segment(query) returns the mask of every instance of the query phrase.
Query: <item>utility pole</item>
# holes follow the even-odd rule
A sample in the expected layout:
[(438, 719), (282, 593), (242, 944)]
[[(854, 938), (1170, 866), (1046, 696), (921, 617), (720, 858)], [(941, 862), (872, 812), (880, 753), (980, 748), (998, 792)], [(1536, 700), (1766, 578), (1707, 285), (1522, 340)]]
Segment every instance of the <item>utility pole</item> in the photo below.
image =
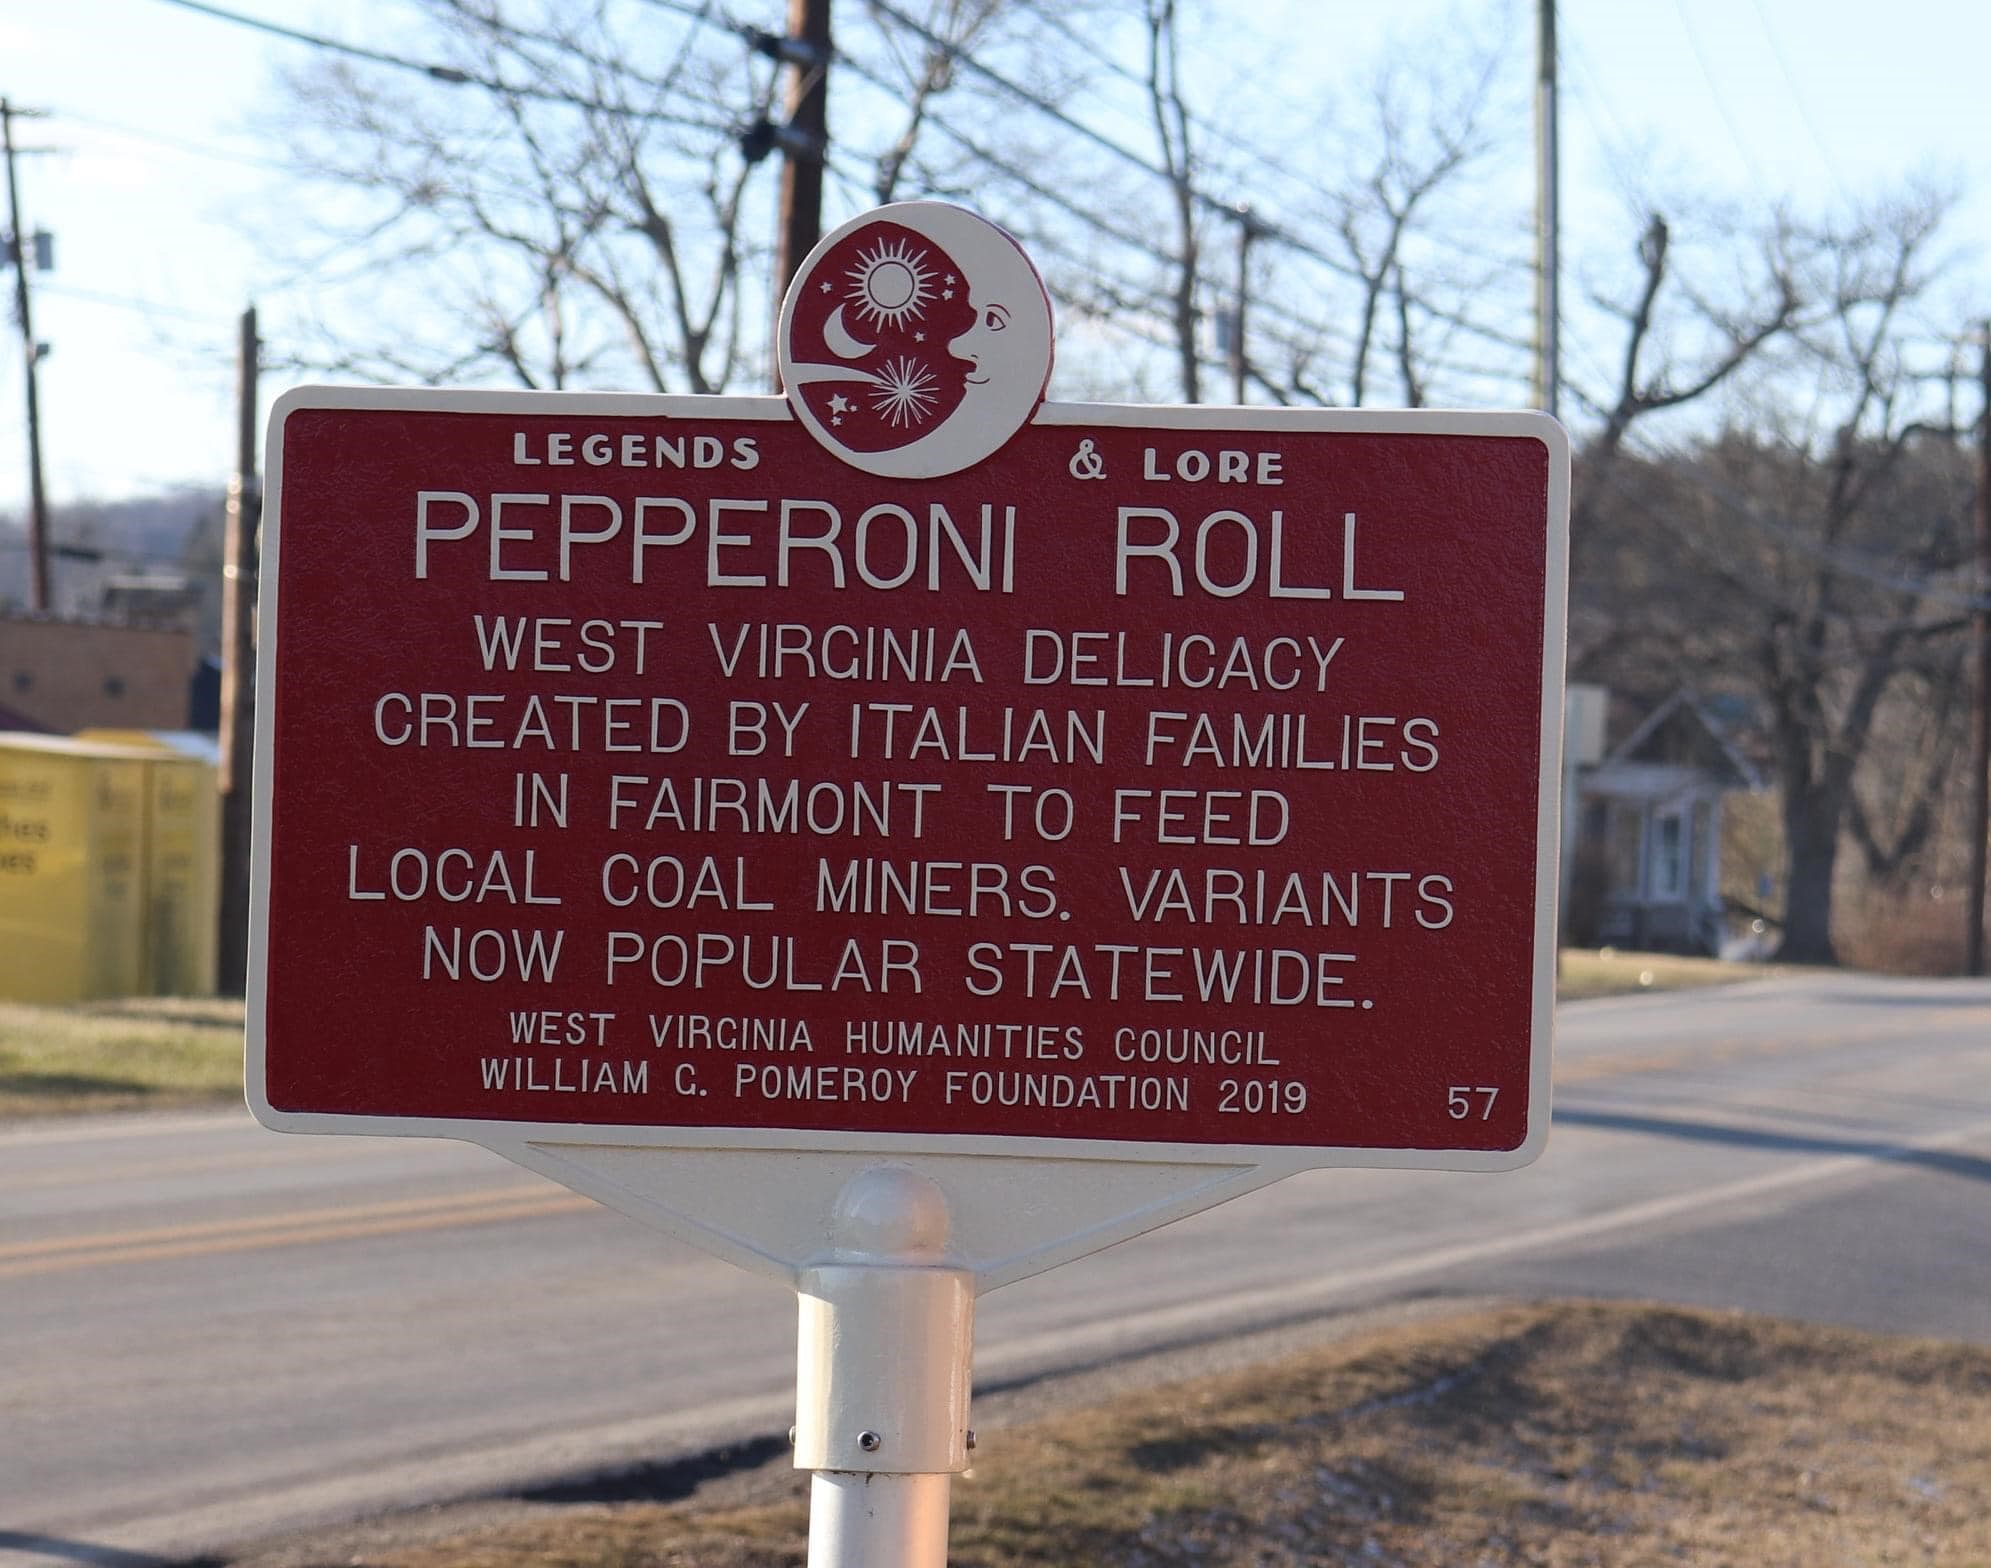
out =
[(48, 555), (48, 520), (41, 459), (37, 368), (41, 350), (33, 330), (29, 282), (29, 237), (23, 229), (20, 213), (13, 122), (16, 117), (38, 116), (42, 111), (20, 109), (0, 97), (0, 143), (4, 143), (7, 178), (11, 247), (15, 268), (15, 309), (23, 340), (26, 389), (26, 417), (29, 451), (30, 507), (28, 537), (30, 560), (30, 609), (45, 613), (50, 607)]
[(1231, 378), (1233, 402), (1242, 406), (1246, 400), (1246, 372), (1245, 327), (1248, 286), (1248, 250), (1257, 233), (1257, 225), (1248, 204), (1240, 204), (1236, 210), (1238, 225), (1235, 289), (1235, 310), (1228, 341), (1228, 366)]
[(1987, 841), (1991, 839), (1991, 322), (1986, 322), (1981, 349), (1980, 377), (1982, 400), (1979, 435), (1979, 473), (1975, 508), (1976, 550), (1973, 623), (1976, 660), (1974, 727), (1969, 820), (1970, 840), (1965, 972), (1975, 977), (1986, 974), (1985, 914), (1986, 908)]
[(784, 157), (779, 203), (779, 229), (773, 302), (776, 316), (798, 269), (821, 235), (823, 174), (828, 144), (827, 106), (828, 73), (833, 54), (831, 35), (831, 0), (789, 0), (788, 36), (779, 42), (778, 57), (791, 68), (785, 104), (786, 124), (776, 136)]
[(219, 915), (219, 986), (224, 995), (242, 995), (246, 979), (250, 886), (251, 797), (256, 671), (255, 622), (258, 590), (261, 495), (257, 472), (259, 338), (253, 305), (241, 317), (238, 374), (238, 453), (225, 512), (222, 600), (222, 660), (219, 773), (221, 848)]
[(1535, 116), (1538, 185), (1536, 278), (1537, 286), (1537, 351), (1534, 388), (1537, 407), (1553, 416), (1559, 415), (1559, 164), (1557, 146), (1557, 80), (1555, 0), (1538, 0), (1538, 47)]

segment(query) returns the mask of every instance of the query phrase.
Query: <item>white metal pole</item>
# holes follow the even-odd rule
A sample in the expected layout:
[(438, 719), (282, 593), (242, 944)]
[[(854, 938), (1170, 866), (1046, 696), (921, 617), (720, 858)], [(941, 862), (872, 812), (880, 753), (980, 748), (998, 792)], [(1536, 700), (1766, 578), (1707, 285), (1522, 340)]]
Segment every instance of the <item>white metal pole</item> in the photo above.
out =
[(835, 1199), (826, 1261), (802, 1270), (798, 1279), (798, 1382), (794, 1464), (812, 1475), (808, 1568), (945, 1568), (950, 1478), (968, 1467), (973, 1310), (973, 1276), (947, 1265), (949, 1218), (945, 1196), (933, 1181), (907, 1166), (881, 1165), (853, 1177)]
[(818, 1471), (811, 1480), (808, 1568), (853, 1568), (857, 1565), (911, 1565), (940, 1567), (946, 1562), (951, 1476)]

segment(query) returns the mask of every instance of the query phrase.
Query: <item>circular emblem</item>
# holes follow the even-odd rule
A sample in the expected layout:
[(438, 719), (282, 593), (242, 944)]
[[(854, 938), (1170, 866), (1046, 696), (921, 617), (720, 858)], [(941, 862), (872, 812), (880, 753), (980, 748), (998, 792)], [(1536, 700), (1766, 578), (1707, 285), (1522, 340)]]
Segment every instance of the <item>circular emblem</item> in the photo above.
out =
[(778, 329), (778, 360), (786, 396), (796, 416), (822, 444), (859, 470), (888, 477), (927, 478), (958, 472), (991, 455), (1028, 421), (1042, 398), (1052, 366), (1052, 329), (1049, 299), (1034, 267), (1012, 236), (974, 213), (943, 203), (913, 202), (877, 208), (827, 234), (804, 261), (783, 304)]

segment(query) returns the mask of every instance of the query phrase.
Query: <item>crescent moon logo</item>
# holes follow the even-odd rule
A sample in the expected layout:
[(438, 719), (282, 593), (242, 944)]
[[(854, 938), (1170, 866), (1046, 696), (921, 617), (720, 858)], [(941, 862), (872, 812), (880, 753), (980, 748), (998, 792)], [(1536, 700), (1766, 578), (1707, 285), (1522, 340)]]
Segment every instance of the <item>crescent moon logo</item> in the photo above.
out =
[(843, 308), (840, 304), (828, 317), (822, 328), (825, 344), (842, 359), (858, 359), (870, 354), (875, 346), (861, 342), (850, 333), (843, 321)]

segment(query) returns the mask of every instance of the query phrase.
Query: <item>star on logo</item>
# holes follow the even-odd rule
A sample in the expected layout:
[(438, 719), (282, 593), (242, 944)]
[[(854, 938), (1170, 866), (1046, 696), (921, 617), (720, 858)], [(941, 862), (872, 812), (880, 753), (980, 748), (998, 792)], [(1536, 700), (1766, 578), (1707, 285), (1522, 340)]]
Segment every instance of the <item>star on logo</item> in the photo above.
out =
[(847, 399), (839, 392), (831, 397), (829, 405), (834, 415), (840, 415), (848, 411), (851, 406)]
[(824, 281), (820, 286), (820, 291), (826, 294), (832, 292), (832, 284), (828, 281)]
[(923, 423), (933, 411), (938, 395), (938, 384), (931, 372), (910, 357), (903, 357), (887, 364), (879, 382), (871, 394), (875, 410), (895, 427), (904, 428)]
[(915, 342), (924, 342), (926, 334), (922, 331), (915, 331), (914, 336)]
[(942, 299), (951, 300), (954, 296), (954, 290), (950, 288), (942, 290)]

